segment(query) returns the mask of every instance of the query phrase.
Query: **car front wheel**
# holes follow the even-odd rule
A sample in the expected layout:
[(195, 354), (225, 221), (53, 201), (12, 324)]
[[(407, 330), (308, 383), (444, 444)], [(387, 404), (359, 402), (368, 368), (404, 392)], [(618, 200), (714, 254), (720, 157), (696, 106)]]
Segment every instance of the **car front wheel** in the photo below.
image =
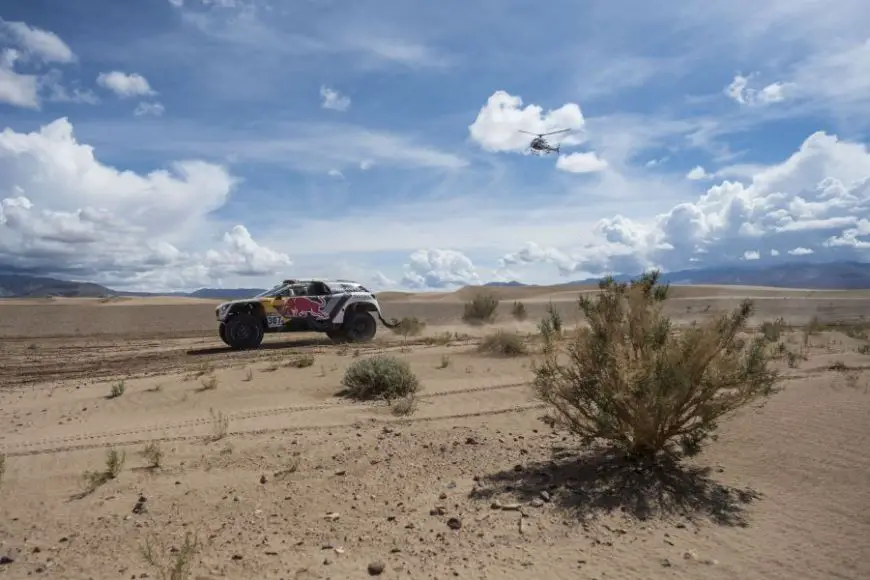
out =
[(225, 325), (225, 330), (226, 342), (232, 349), (250, 349), (258, 347), (262, 342), (264, 335), (264, 328), (259, 319), (252, 315), (248, 314), (239, 314), (230, 318)]

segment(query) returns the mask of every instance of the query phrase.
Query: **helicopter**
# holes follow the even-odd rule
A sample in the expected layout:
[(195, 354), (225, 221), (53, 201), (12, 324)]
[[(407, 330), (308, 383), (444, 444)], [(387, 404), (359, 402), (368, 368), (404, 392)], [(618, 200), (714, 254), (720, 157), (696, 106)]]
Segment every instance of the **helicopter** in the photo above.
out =
[(560, 130), (539, 134), (521, 130), (519, 132), (536, 136), (530, 143), (529, 148), (534, 154), (548, 154), (552, 152), (559, 154), (560, 150), (560, 145), (553, 147), (543, 138), (546, 136), (562, 133), (570, 131), (570, 129), (563, 129)]

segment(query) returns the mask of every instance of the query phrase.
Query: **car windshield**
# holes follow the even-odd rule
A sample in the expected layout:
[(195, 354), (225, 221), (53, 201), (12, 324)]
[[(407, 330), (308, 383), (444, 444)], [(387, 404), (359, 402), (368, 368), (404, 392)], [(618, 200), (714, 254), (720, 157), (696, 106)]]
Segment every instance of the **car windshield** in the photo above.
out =
[(272, 297), (278, 296), (281, 292), (288, 285), (284, 284), (279, 284), (268, 290), (256, 295), (255, 298), (259, 298)]

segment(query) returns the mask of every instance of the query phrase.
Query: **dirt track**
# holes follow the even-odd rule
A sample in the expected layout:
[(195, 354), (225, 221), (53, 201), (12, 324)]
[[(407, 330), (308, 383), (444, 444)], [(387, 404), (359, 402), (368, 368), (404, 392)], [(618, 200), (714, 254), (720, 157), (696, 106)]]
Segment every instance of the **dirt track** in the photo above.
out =
[[(664, 495), (644, 479), (625, 480), (624, 472), (593, 458), (577, 464), (573, 439), (540, 421), (544, 411), (530, 393), (531, 358), (488, 358), (473, 352), (479, 333), (458, 323), (458, 296), (414, 297), (384, 303), (389, 316), (417, 315), (435, 324), (406, 347), (382, 328), (378, 342), (358, 349), (334, 346), (316, 335), (272, 336), (259, 351), (243, 353), (228, 352), (215, 336), (214, 303), (150, 304), (145, 301), (0, 303), (0, 449), (8, 458), (0, 492), (0, 554), (15, 561), (0, 566), (0, 577), (112, 578), (159, 577), (140, 553), (146, 539), (166, 543), (159, 555), (167, 559), (189, 530), (202, 542), (191, 578), (365, 578), (370, 561), (385, 563), (384, 578), (769, 578), (870, 578), (867, 558), (870, 457), (868, 357), (858, 353), (865, 341), (828, 332), (812, 336), (809, 360), (786, 372), (788, 386), (760, 412), (744, 413), (724, 424), (721, 438), (696, 460), (698, 469), (669, 474)], [(385, 406), (351, 403), (336, 396), (344, 369), (356, 358), (385, 350), (407, 359), (424, 384), (418, 410), (410, 419), (396, 419)], [(776, 291), (752, 289), (758, 300), (758, 319), (783, 317), (800, 323), (814, 316), (858, 320), (867, 310), (870, 295), (822, 293), (784, 298)], [(696, 289), (675, 300), (671, 311), (682, 320), (723, 309), (740, 300), (732, 291)], [(83, 470), (100, 468), (109, 447), (127, 451), (127, 461), (120, 477), (81, 497)], [(148, 442), (159, 442), (165, 454), (162, 468), (148, 470), (141, 452)], [(529, 301), (533, 321), (557, 292), (515, 295)], [(316, 364), (305, 369), (287, 366), (300, 353), (314, 354)], [(555, 303), (569, 316), (575, 309), (573, 292)], [(520, 511), (492, 509), (493, 501), (521, 503)], [(848, 376), (827, 369), (837, 360), (854, 369)], [(108, 399), (111, 387), (123, 381), (124, 395)], [(451, 516), (462, 522), (458, 530), (447, 525)], [(146, 510), (132, 511), (141, 494)], [(535, 326), (504, 323), (524, 332)]]

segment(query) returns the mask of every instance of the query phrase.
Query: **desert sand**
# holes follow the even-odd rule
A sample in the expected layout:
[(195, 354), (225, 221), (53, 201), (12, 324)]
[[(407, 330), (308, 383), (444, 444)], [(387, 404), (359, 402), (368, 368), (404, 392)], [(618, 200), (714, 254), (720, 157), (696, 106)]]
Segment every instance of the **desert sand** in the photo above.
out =
[[(498, 323), (481, 328), (462, 325), (460, 315), (469, 290), (448, 294), (385, 294), (380, 297), (387, 317), (418, 316), (429, 323), (423, 336), (403, 340), (381, 327), (376, 342), (358, 347), (334, 345), (320, 335), (270, 335), (257, 351), (231, 352), (217, 339), (213, 301), (184, 299), (0, 300), (0, 451), (6, 458), (0, 486), (0, 578), (160, 578), (161, 570), (142, 554), (150, 545), (155, 563), (169, 563), (188, 537), (197, 539), (190, 579), (367, 579), (371, 563), (382, 578), (597, 579), (870, 579), (870, 354), (862, 333), (825, 330), (807, 336), (806, 358), (793, 367), (778, 359), (785, 388), (760, 409), (744, 411), (722, 423), (719, 437), (680, 472), (649, 480), (593, 462), (567, 431), (552, 429), (530, 387), (533, 357), (492, 358), (474, 351), (482, 335), (497, 327), (530, 333), (551, 300), (571, 322), (578, 320), (578, 288), (496, 288), (503, 303)], [(790, 323), (848, 321), (860, 329), (870, 311), (870, 293), (735, 287), (676, 287), (668, 309), (682, 323), (734, 307), (744, 296), (756, 299), (756, 323), (782, 316)], [(346, 366), (375, 352), (406, 358), (423, 383), (417, 410), (410, 417), (396, 417), (384, 403), (354, 403), (336, 396)], [(110, 448), (126, 455), (120, 474), (85, 494), (83, 472), (103, 470)], [(531, 322), (513, 323), (508, 313), (513, 299), (528, 304)], [(143, 450), (156, 443), (164, 453), (160, 467), (152, 467)], [(802, 349), (802, 332), (798, 328), (782, 339), (792, 348)], [(289, 365), (302, 354), (314, 355), (314, 364), (303, 369)]]

